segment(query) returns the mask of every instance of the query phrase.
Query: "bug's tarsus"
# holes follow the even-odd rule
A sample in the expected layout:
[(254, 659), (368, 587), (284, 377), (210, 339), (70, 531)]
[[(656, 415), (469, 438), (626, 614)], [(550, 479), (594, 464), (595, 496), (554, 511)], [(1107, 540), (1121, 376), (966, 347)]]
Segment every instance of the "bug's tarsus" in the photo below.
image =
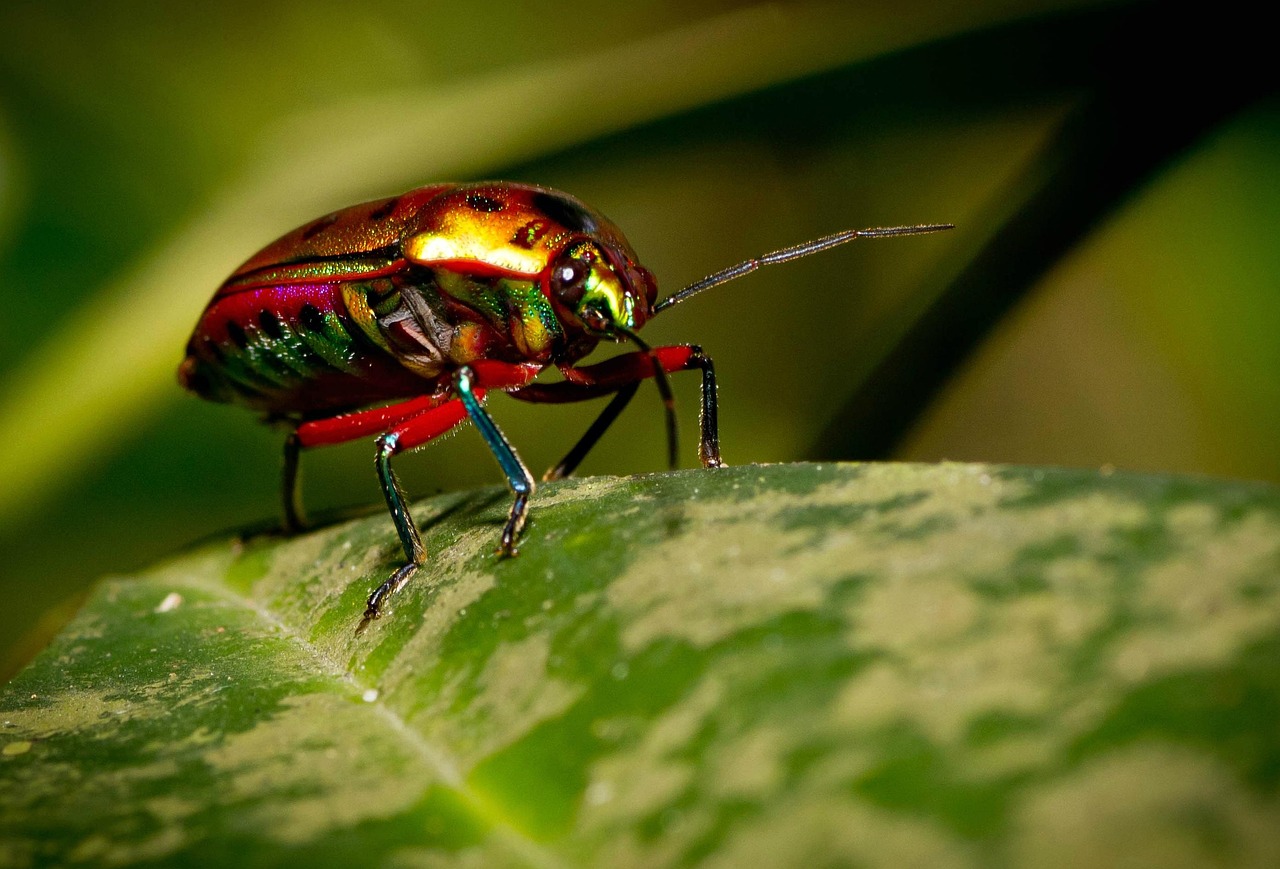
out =
[(923, 224), (917, 225), (847, 230), (752, 258), (717, 272), (689, 285), (655, 304), (653, 308), (654, 315), (706, 290), (758, 270), (762, 266), (786, 262), (835, 247), (859, 238), (875, 238), (926, 234), (955, 228), (953, 224)]
[(503, 530), (498, 554), (508, 557), (513, 557), (518, 554), (517, 543), (527, 521), (529, 496), (532, 486), (529, 491), (517, 491), (506, 523)]
[(402, 588), (419, 568), (419, 564), (411, 562), (402, 566), (387, 580), (380, 585), (369, 597), (362, 618), (355, 631), (356, 636), (362, 635), (372, 621), (381, 617), (382, 613), (381, 607), (384, 600)]

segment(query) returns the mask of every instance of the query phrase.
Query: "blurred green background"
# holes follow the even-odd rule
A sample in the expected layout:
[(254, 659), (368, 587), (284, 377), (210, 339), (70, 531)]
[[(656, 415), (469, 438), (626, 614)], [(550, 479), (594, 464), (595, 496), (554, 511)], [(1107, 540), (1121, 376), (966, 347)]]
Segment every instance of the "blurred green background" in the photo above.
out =
[[(945, 235), (862, 243), (753, 276), (681, 306), (648, 327), (650, 342), (701, 342), (719, 365), (725, 458), (732, 463), (810, 459), (958, 459), (1127, 468), (1280, 480), (1274, 437), (1280, 418), (1280, 244), (1280, 100), (1262, 62), (1266, 30), (1229, 3), (1184, 19), (1170, 4), (1113, 2), (797, 3), (451, 4), (375, 0), (359, 5), (262, 0), (204, 7), (150, 2), (7, 2), (0, 9), (0, 671), (7, 676), (92, 578), (142, 564), (201, 537), (275, 516), (280, 437), (240, 410), (182, 395), (172, 376), (191, 326), (213, 289), (239, 262), (281, 232), (328, 210), (432, 181), (491, 177), (533, 181), (570, 191), (615, 219), (667, 291), (747, 256), (843, 228), (947, 220), (959, 228)], [(537, 407), (497, 398), (490, 408), (533, 468), (549, 466), (587, 425), (599, 406)], [(583, 467), (583, 474), (661, 470), (664, 452), (658, 400), (645, 391)], [(303, 461), (310, 508), (379, 502), (367, 442), (311, 453)], [(465, 434), (399, 463), (414, 495), (500, 481), (479, 438)], [(695, 463), (696, 378), (677, 378), (687, 465)]]

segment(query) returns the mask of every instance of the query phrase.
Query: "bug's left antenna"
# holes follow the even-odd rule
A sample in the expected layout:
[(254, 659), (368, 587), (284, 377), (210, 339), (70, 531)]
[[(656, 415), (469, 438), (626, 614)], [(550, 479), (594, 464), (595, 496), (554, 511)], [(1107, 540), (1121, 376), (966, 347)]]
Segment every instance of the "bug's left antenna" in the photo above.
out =
[(954, 228), (953, 224), (924, 224), (918, 225), (848, 230), (768, 253), (745, 261), (717, 272), (689, 285), (654, 305), (652, 316), (706, 290), (758, 270), (762, 266), (786, 262), (835, 247), (859, 238), (876, 238), (934, 233)]

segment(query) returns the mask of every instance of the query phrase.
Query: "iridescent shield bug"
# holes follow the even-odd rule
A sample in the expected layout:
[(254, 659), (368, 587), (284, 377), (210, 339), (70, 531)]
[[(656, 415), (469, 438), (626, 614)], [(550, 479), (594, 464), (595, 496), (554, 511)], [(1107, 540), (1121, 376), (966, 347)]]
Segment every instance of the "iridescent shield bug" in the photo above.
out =
[[(359, 631), (380, 615), (385, 600), (408, 581), (428, 556), (390, 463), (394, 455), (424, 445), (469, 418), (493, 452), (515, 496), (501, 536), (500, 552), (514, 556), (535, 487), (530, 473), (483, 405), (486, 391), (494, 389), (526, 402), (562, 403), (613, 395), (595, 422), (543, 480), (569, 476), (634, 395), (641, 381), (652, 376), (665, 402), (669, 460), (674, 467), (677, 453), (674, 405), (667, 374), (694, 369), (702, 374), (699, 458), (704, 467), (720, 467), (714, 366), (698, 345), (648, 346), (636, 333), (650, 318), (694, 295), (766, 265), (785, 262), (857, 239), (916, 234), (948, 229), (949, 225), (923, 225), (846, 231), (753, 258), (704, 278), (659, 301), (655, 280), (615, 224), (569, 195), (525, 183), (437, 184), (333, 212), (284, 235), (245, 262), (215, 293), (195, 327), (178, 372), (183, 387), (206, 399), (242, 404), (292, 428), (286, 440), (283, 494), (286, 531), (302, 528), (296, 480), (299, 450), (376, 435), (376, 470), (406, 559), (369, 597)], [(580, 365), (600, 341), (628, 341), (637, 349), (596, 364)], [(533, 382), (549, 366), (560, 371), (561, 381)]]

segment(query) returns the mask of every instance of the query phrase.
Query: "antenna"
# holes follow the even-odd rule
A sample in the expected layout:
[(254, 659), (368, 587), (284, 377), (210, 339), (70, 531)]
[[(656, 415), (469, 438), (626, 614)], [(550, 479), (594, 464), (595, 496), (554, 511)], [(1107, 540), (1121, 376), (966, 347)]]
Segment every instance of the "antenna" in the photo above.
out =
[(653, 316), (701, 292), (753, 272), (764, 266), (786, 262), (835, 247), (859, 238), (878, 238), (895, 236), (928, 234), (954, 228), (953, 224), (926, 224), (920, 225), (848, 230), (768, 253), (727, 268), (706, 277), (657, 302), (653, 307)]

